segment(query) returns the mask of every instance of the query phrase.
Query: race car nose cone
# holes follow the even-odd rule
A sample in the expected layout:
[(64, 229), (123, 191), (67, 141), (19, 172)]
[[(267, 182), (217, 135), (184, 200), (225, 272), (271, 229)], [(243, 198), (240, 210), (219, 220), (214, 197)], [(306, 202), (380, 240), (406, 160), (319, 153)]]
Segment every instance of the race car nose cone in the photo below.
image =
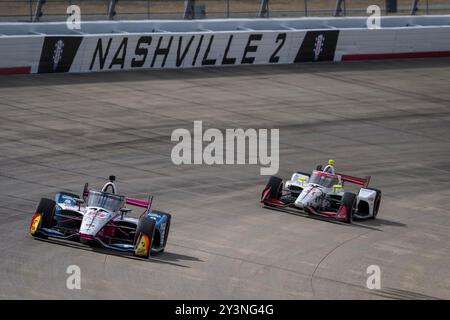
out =
[(309, 186), (305, 187), (298, 197), (295, 202), (295, 204), (297, 207), (305, 209), (306, 207), (310, 207), (314, 208), (318, 207), (320, 196), (321, 198), (322, 192), (317, 186), (311, 185), (307, 185)]

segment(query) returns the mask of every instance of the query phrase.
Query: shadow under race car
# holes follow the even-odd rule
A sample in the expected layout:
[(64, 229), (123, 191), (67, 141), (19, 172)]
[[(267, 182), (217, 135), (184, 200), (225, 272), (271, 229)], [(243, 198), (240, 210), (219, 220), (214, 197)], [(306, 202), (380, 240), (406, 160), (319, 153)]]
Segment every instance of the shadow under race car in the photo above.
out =
[[(364, 178), (360, 178), (342, 174), (323, 171), (321, 166), (317, 166), (319, 167), (310, 174), (299, 172), (294, 173), (290, 180), (286, 181), (284, 188), (282, 178), (271, 176), (268, 182), (262, 193), (261, 202), (266, 206), (280, 208), (285, 208), (289, 207), (301, 210), (306, 213), (349, 223), (355, 218), (360, 219), (366, 219), (370, 218), (375, 219), (379, 210), (381, 201), (381, 191), (377, 189), (368, 187), (370, 179), (370, 175)], [(362, 186), (357, 194), (344, 191), (344, 182), (347, 182)]]
[[(105, 184), (101, 191), (89, 190), (86, 182), (82, 197), (72, 193), (60, 192), (56, 194), (54, 200), (42, 198), (39, 203), (35, 213), (32, 218), (29, 231), (33, 237), (44, 238), (48, 237), (69, 240), (74, 240), (89, 245), (99, 244), (104, 247), (120, 251), (131, 252), (136, 256), (148, 258), (151, 253), (163, 252), (167, 243), (171, 219), (171, 214), (151, 209), (152, 197), (147, 201), (116, 194), (115, 177), (111, 176), (110, 181)], [(126, 216), (132, 210), (125, 207), (125, 204), (145, 208), (144, 212), (137, 218)]]

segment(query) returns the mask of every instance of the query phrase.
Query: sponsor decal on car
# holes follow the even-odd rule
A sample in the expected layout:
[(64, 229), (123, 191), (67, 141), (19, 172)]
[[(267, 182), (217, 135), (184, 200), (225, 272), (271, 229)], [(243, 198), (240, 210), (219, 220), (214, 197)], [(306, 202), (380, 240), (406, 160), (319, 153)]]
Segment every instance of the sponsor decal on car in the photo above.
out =
[(30, 226), (30, 233), (33, 234), (37, 231), (41, 219), (41, 215), (40, 213), (36, 213), (33, 217)]
[(142, 233), (141, 233), (137, 242), (137, 245), (135, 249), (135, 255), (140, 256), (147, 256), (149, 252), (150, 243), (149, 238), (146, 234)]

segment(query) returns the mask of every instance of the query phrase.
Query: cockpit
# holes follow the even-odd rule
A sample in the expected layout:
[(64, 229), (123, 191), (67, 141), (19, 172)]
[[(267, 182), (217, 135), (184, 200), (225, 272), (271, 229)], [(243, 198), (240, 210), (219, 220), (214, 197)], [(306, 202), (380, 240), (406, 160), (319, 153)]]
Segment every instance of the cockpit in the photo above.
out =
[(106, 192), (90, 190), (87, 201), (87, 207), (100, 207), (112, 212), (116, 212), (120, 210), (124, 206), (125, 202), (125, 196), (122, 196)]
[(320, 185), (327, 188), (331, 188), (335, 185), (336, 185), (340, 184), (340, 180), (338, 176), (331, 174), (319, 171), (313, 171), (307, 183), (311, 183)]

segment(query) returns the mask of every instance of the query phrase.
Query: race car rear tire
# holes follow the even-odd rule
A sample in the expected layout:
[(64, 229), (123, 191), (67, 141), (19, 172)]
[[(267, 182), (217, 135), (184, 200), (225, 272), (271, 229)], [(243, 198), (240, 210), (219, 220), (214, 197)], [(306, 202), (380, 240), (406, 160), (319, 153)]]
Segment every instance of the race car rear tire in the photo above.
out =
[(136, 234), (134, 242), (135, 247), (134, 251), (134, 255), (140, 257), (147, 258), (150, 256), (154, 234), (155, 234), (156, 224), (155, 220), (145, 216), (144, 216), (139, 219), (138, 224), (136, 230)]
[(376, 196), (374, 201), (374, 205), (373, 214), (371, 218), (374, 219), (375, 219), (378, 213), (380, 207), (381, 201), (381, 197), (382, 195), (381, 190), (374, 188), (370, 188), (366, 187), (365, 189), (372, 190), (376, 192)]
[(275, 176), (271, 176), (266, 186), (266, 188), (270, 188), (270, 190), (268, 196), (270, 198), (275, 198), (277, 199), (281, 197), (283, 182), (284, 181), (280, 178)]
[(346, 220), (344, 221), (347, 223), (352, 223), (353, 219), (353, 214), (355, 213), (356, 209), (357, 202), (357, 198), (356, 194), (349, 192), (345, 192), (343, 196), (341, 206), (345, 206), (347, 209), (349, 214), (348, 215)]
[(54, 200), (45, 198), (41, 198), (41, 199), (36, 209), (35, 214), (40, 214), (41, 216), (39, 224), (36, 231), (32, 236), (42, 238), (47, 238), (46, 236), (39, 234), (38, 230), (42, 228), (51, 228), (53, 223), (53, 219), (55, 211), (56, 203)]

